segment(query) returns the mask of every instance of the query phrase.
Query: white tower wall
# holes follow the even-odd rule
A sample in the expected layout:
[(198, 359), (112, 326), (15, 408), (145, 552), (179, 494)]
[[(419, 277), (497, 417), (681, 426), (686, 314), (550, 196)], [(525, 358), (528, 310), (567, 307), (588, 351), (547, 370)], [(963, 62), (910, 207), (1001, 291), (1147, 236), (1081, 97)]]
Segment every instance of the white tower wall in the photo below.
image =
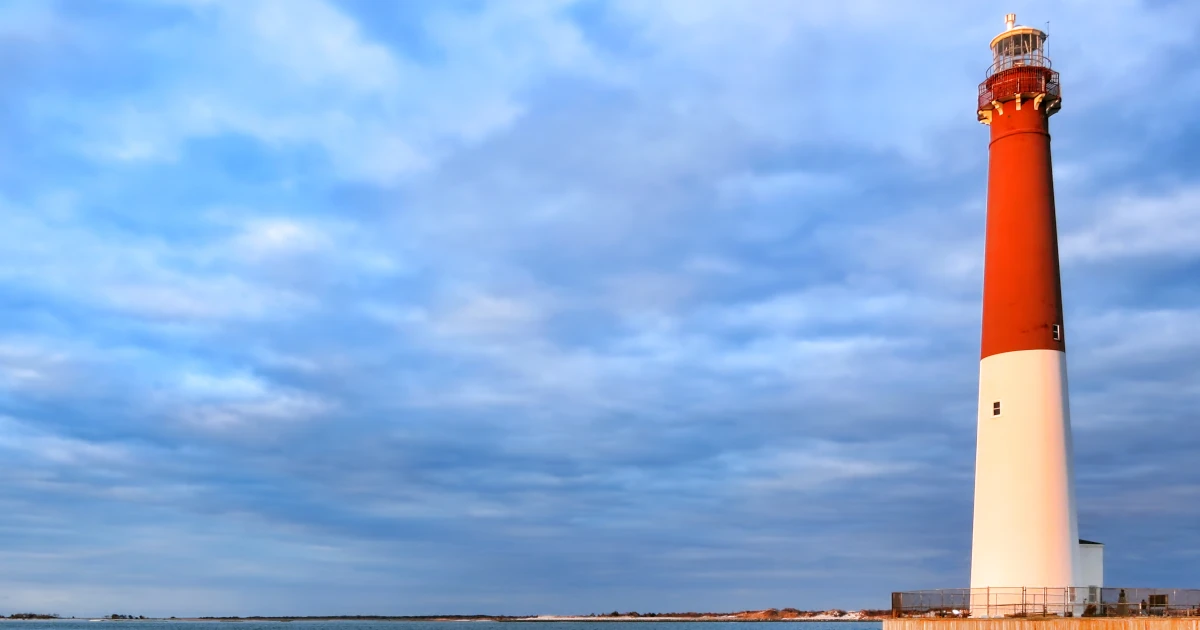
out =
[[(992, 355), (981, 360), (971, 581), (972, 588), (993, 588), (991, 605), (1019, 604), (1021, 588), (1063, 588), (1078, 585), (1079, 552), (1073, 479), (1072, 445), (1069, 416), (1065, 353), (1053, 350), (1023, 350)], [(994, 402), (1001, 402), (1001, 415), (993, 415)]]

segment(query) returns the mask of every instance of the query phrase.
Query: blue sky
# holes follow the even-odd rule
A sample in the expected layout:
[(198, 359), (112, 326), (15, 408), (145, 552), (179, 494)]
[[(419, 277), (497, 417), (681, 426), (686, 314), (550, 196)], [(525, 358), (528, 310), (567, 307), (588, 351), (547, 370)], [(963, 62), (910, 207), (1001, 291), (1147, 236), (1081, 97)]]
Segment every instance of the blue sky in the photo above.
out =
[(516, 613), (886, 606), (890, 590), (966, 585), (968, 576), (987, 133), (974, 119), (974, 98), (1005, 10), (1051, 30), (1051, 56), (1063, 74), (1064, 110), (1052, 120), (1082, 535), (1106, 542), (1109, 584), (1198, 586), (1200, 315), (1200, 5), (1190, 2), (888, 2), (875, 0), (400, 2), (309, 0), (65, 2), (10, 0), (0, 4), (0, 532), (0, 611), (160, 614)]

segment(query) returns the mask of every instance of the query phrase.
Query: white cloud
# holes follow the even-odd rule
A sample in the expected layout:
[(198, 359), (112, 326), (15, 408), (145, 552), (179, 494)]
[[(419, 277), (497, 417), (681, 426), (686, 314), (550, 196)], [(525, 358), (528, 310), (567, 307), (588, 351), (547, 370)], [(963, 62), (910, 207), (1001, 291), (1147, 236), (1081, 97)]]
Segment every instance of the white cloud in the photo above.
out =
[(285, 218), (252, 219), (238, 235), (234, 237), (232, 245), (248, 257), (253, 259), (292, 254), (301, 254), (320, 251), (328, 248), (332, 244), (326, 232), (313, 225), (308, 225), (296, 220)]
[(769, 334), (792, 333), (820, 333), (820, 326), (840, 326), (849, 331), (885, 328), (934, 327), (952, 325), (977, 318), (977, 300), (956, 299), (939, 292), (900, 291), (889, 287), (842, 283), (834, 285), (818, 285), (801, 290), (775, 294), (749, 303), (726, 303), (705, 313), (703, 319), (723, 328)]
[[(646, 542), (629, 531), (676, 535), (669, 522), (713, 524), (699, 535), (783, 562), (780, 540), (843, 541), (817, 526), (791, 527), (814, 511), (849, 519), (858, 504), (928, 496), (966, 478), (977, 349), (970, 340), (976, 332), (983, 238), (983, 177), (974, 201), (888, 199), (872, 164), (911, 159), (945, 124), (987, 135), (971, 118), (971, 92), (999, 19), (965, 30), (965, 4), (939, 10), (855, 1), (820, 5), (764, 1), (757, 9), (699, 0), (602, 5), (604, 25), (584, 37), (556, 3), (486, 3), (460, 15), (435, 13), (419, 26), (433, 54), (421, 65), (367, 33), (387, 33), (321, 2), (247, 4), (193, 0), (196, 18), (128, 41), (173, 71), (149, 72), (111, 97), (54, 99), (47, 111), (99, 150), (125, 161), (185, 159), (190, 139), (237, 132), (270, 146), (262, 161), (282, 170), (323, 150), (336, 178), (402, 186), (382, 192), (325, 181), (276, 182), (197, 159), (169, 182), (135, 180), (145, 170), (105, 163), (94, 177), (50, 176), (73, 191), (0, 211), (0, 280), (27, 309), (13, 316), (13, 325), (96, 342), (83, 349), (0, 340), (0, 388), (18, 404), (53, 400), (53, 420), (188, 448), (212, 448), (211, 461), (142, 451), (142, 444), (75, 438), (28, 425), (0, 435), (0, 449), (39, 464), (8, 471), (26, 489), (85, 493), (93, 500), (152, 502), (163, 512), (122, 514), (139, 520), (196, 507), (199, 526), (269, 523), (266, 537), (293, 530), (325, 541), (341, 527), (363, 538), (364, 557), (396, 575), (388, 544), (401, 539), (405, 553), (444, 536), (460, 549), (433, 559), (472, 565), (442, 594), (479, 590), (479, 540), (547, 532), (576, 546), (577, 525), (609, 524), (613, 547)], [(1132, 364), (1153, 369), (1186, 364), (1196, 313), (1184, 308), (1106, 314), (1074, 323), (1072, 375), (1084, 375), (1083, 429), (1144, 418), (1130, 398), (1193, 408), (1190, 373), (1088, 394), (1086, 377)], [(1190, 193), (1103, 207), (1096, 221), (1064, 232), (1064, 260), (1099, 250), (1110, 258), (1191, 254)], [(270, 553), (182, 535), (179, 567), (221, 550), (221, 572), (260, 580), (212, 605), (261, 607), (271, 584), (315, 574), (312, 566), (273, 564)], [(872, 432), (882, 426), (921, 436), (919, 443), (841, 444), (813, 436)], [(906, 161), (893, 172), (902, 195), (953, 178)], [(780, 511), (778, 499), (831, 486), (847, 492), (848, 501)], [(121, 474), (123, 455), (148, 468), (108, 486), (66, 478), (82, 469)], [(913, 481), (921, 459), (955, 460), (934, 491)], [(178, 184), (213, 186), (197, 197), (229, 197), (224, 213), (175, 196)], [(911, 90), (914, 58), (951, 91), (939, 96)], [(810, 139), (846, 152), (813, 168)], [(888, 528), (898, 548), (956, 555), (944, 545), (930, 551)], [(751, 502), (723, 512), (708, 507), (743, 490)], [(142, 602), (147, 589), (88, 594)], [(979, 61), (942, 54), (968, 40)], [(851, 162), (864, 148), (887, 150), (868, 166)], [(73, 536), (93, 529), (90, 515), (62, 527)], [(158, 335), (164, 322), (186, 324), (191, 335)], [(107, 205), (148, 200), (161, 205), (110, 212)], [(0, 509), (14, 519), (24, 514), (1, 492)], [(882, 500), (871, 480), (898, 477)], [(572, 92), (580, 77), (609, 90)], [(441, 583), (414, 570), (432, 595)], [(359, 316), (392, 327), (381, 336)], [(129, 565), (104, 562), (104, 577)], [(647, 569), (635, 561), (607, 571)], [(27, 588), (30, 601), (56, 601)], [(113, 536), (138, 538), (123, 524)]]
[(1178, 365), (1166, 374), (1155, 377), (1149, 385), (1172, 398), (1200, 395), (1200, 385), (1192, 384), (1193, 371), (1187, 359), (1200, 353), (1200, 308), (1145, 308), (1127, 307), (1101, 310), (1097, 312), (1082, 310), (1074, 324), (1072, 362), (1074, 371), (1090, 376), (1104, 375), (1111, 380), (1117, 374), (1133, 380), (1145, 380), (1138, 376), (1144, 370)]
[(848, 187), (844, 176), (797, 171), (759, 173), (753, 172), (741, 173), (722, 180), (717, 186), (719, 194), (727, 198), (726, 203), (730, 205), (739, 205), (748, 202), (754, 203), (787, 201), (814, 194), (844, 191)]
[(126, 445), (116, 442), (105, 442), (91, 441), (57, 435), (38, 429), (33, 425), (10, 417), (0, 416), (0, 448), (9, 451), (7, 459), (25, 460), (31, 457), (41, 465), (63, 466), (89, 468), (94, 473), (99, 473), (101, 469), (127, 466), (133, 462), (133, 451)]
[(508, 296), (484, 295), (473, 295), (435, 319), (435, 330), (442, 334), (471, 336), (508, 336), (514, 333), (531, 333), (542, 319), (542, 313), (539, 307), (527, 300), (523, 300)]
[(0, 281), (122, 314), (168, 322), (203, 324), (225, 320), (276, 320), (292, 318), (325, 307), (313, 294), (323, 275), (333, 281), (364, 277), (388, 277), (410, 272), (403, 251), (374, 234), (349, 223), (327, 220), (308, 220), (277, 215), (258, 217), (249, 209), (238, 215), (227, 209), (202, 218), (200, 227), (218, 229), (208, 238), (177, 244), (157, 237), (88, 224), (78, 216), (86, 206), (78, 198), (51, 197), (21, 206), (0, 200), (0, 246)]
[[(524, 111), (519, 95), (531, 82), (551, 72), (575, 72), (603, 79), (605, 70), (578, 31), (555, 4), (490, 5), (466, 17), (433, 8), (422, 24), (433, 46), (445, 55), (432, 65), (417, 64), (367, 36), (353, 19), (324, 0), (266, 0), (247, 3), (202, 3), (194, 10), (200, 18), (190, 26), (138, 35), (142, 46), (151, 54), (182, 61), (155, 93), (142, 94), (139, 99), (54, 109), (49, 116), (70, 119), (90, 130), (83, 146), (93, 157), (122, 161), (175, 160), (187, 139), (230, 133), (245, 134), (276, 147), (315, 145), (326, 151), (337, 176), (388, 186), (429, 168), (460, 144), (478, 142), (508, 125)], [(206, 50), (204, 58), (190, 57), (184, 51)]]
[(69, 378), (68, 356), (60, 350), (41, 346), (24, 341), (10, 339), (0, 339), (0, 387), (11, 392), (34, 392), (55, 391), (61, 388)]
[(1158, 196), (1125, 195), (1104, 203), (1087, 224), (1080, 225), (1062, 235), (1060, 249), (1064, 262), (1099, 262), (1130, 258), (1169, 257), (1187, 259), (1195, 258), (1200, 250), (1200, 187), (1181, 187)]
[(114, 280), (100, 287), (92, 287), (101, 302), (117, 310), (147, 317), (174, 320), (200, 320), (280, 318), (312, 306), (306, 298), (246, 282), (236, 277), (197, 277), (168, 272), (160, 274), (159, 278), (136, 281)]
[(220, 12), (220, 22), (231, 38), (245, 42), (253, 60), (262, 64), (264, 71), (308, 87), (330, 90), (348, 90), (362, 94), (394, 97), (401, 86), (401, 64), (384, 45), (367, 40), (353, 19), (321, 0), (258, 0), (250, 3), (225, 3), (214, 5)]
[[(877, 444), (866, 445), (858, 444), (854, 445), (815, 440), (806, 444), (790, 447), (772, 446), (757, 451), (730, 453), (721, 457), (731, 476), (737, 479), (737, 486), (749, 491), (767, 494), (780, 492), (822, 490), (836, 484), (901, 475), (911, 471), (915, 465), (910, 462), (896, 461), (895, 454)], [(875, 457), (863, 457), (866, 452), (872, 453)]]
[(179, 419), (188, 424), (208, 431), (228, 431), (246, 427), (258, 430), (263, 428), (263, 423), (293, 423), (306, 421), (323, 415), (332, 409), (330, 404), (316, 397), (298, 393), (274, 393), (254, 399), (234, 401), (200, 403), (186, 406), (175, 411)]
[(182, 375), (180, 383), (180, 388), (183, 393), (201, 398), (236, 399), (257, 398), (262, 396), (266, 393), (267, 387), (262, 381), (249, 375), (237, 374), (226, 376), (220, 376), (189, 372)]
[(245, 428), (260, 430), (266, 428), (263, 423), (291, 423), (307, 421), (320, 417), (334, 410), (336, 406), (333, 402), (315, 394), (274, 385), (247, 374), (233, 374), (223, 375), (188, 372), (182, 375), (174, 393), (160, 396), (156, 406), (165, 414), (175, 417), (190, 425), (206, 430), (223, 431)]

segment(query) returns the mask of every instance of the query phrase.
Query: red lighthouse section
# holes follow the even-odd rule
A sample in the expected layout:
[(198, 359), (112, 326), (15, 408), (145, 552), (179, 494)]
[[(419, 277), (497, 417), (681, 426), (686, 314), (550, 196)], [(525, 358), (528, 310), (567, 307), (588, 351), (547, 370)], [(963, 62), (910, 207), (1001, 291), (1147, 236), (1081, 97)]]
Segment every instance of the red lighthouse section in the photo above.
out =
[(980, 88), (978, 119), (991, 127), (988, 188), (981, 358), (1012, 351), (1043, 349), (1065, 351), (1048, 117), (1059, 110), (1061, 99), (1058, 77), (1044, 53), (1046, 34), (1029, 27), (1012, 27), (992, 41), (994, 62)]

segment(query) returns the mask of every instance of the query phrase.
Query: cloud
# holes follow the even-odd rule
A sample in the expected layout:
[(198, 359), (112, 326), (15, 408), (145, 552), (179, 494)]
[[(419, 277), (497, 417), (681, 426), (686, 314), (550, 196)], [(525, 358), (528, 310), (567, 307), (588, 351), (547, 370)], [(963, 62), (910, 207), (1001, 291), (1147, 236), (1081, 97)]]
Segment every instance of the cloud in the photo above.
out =
[[(438, 10), (417, 17), (444, 58), (437, 66), (421, 65), (372, 39), (353, 18), (323, 0), (271, 1), (252, 4), (196, 3), (179, 8), (182, 26), (132, 34), (131, 48), (144, 57), (170, 60), (171, 72), (162, 72), (157, 64), (142, 64), (158, 78), (156, 89), (135, 103), (103, 94), (87, 107), (51, 104), (47, 116), (82, 125), (85, 140), (78, 146), (86, 155), (118, 163), (179, 162), (192, 140), (229, 134), (246, 135), (284, 152), (318, 146), (337, 175), (348, 180), (387, 185), (432, 167), (456, 146), (477, 142), (512, 123), (522, 112), (517, 96), (532, 77), (547, 71), (578, 72), (599, 78), (606, 72), (570, 22), (558, 17), (551, 3), (543, 11), (495, 7), (468, 19)], [(190, 55), (198, 47), (208, 51), (204, 56)]]
[(247, 226), (244, 231), (235, 238), (234, 247), (241, 250), (250, 258), (263, 258), (291, 254), (300, 254), (325, 249), (329, 245), (324, 235), (313, 227), (285, 219), (259, 221)]
[(1178, 259), (1192, 259), (1200, 244), (1200, 215), (1195, 211), (1200, 205), (1200, 191), (1193, 187), (1165, 191), (1166, 195), (1127, 195), (1111, 200), (1092, 224), (1084, 230), (1064, 235), (1060, 251), (1065, 262), (1113, 262), (1129, 258), (1168, 257)]
[(122, 463), (130, 457), (128, 450), (120, 444), (103, 444), (45, 434), (11, 418), (0, 418), (0, 446), (19, 458), (32, 457), (45, 463), (61, 466), (77, 467), (102, 468)]
[[(284, 291), (254, 286), (241, 278), (218, 271), (201, 274), (181, 272), (179, 261), (190, 253), (176, 249), (158, 239), (99, 229), (84, 229), (66, 220), (46, 220), (30, 216), (30, 210), (18, 210), (9, 205), (14, 212), (5, 223), (6, 263), (0, 274), (12, 287), (25, 287), (30, 291), (150, 318), (197, 319), (261, 317), (276, 307), (295, 308), (303, 306), (303, 298)], [(62, 251), (71, 251), (71, 256), (62, 256)], [(114, 241), (125, 247), (112, 247)]]
[(178, 416), (184, 421), (204, 429), (223, 430), (235, 428), (248, 423), (277, 421), (290, 422), (302, 421), (331, 411), (332, 404), (305, 392), (281, 390), (270, 386), (259, 379), (244, 375), (218, 376), (204, 374), (184, 373), (176, 393), (177, 403), (169, 402), (165, 404), (179, 407), (164, 413)]
[[(72, 5), (4, 4), (0, 43), (9, 88), (0, 95), (0, 232), (0, 451), (14, 465), (0, 469), (0, 557), (10, 572), (9, 601), (68, 614), (580, 613), (613, 610), (884, 607), (889, 590), (963, 585), (968, 569), (988, 131), (974, 121), (974, 91), (1002, 16), (960, 4), (847, 2), (817, 6), (763, 0), (750, 8), (714, 2), (365, 3), (358, 0), (236, 3), (189, 0), (94, 11)], [(1069, 97), (1053, 124), (1082, 532), (1107, 543), (1110, 583), (1177, 583), (1188, 575), (1186, 536), (1193, 523), (1196, 316), (1194, 123), (1113, 104), (1113, 94), (1154, 94), (1160, 111), (1187, 111), (1194, 104), (1195, 8), (1186, 3), (1127, 3), (1098, 12), (1081, 4), (1015, 7), (1024, 22), (1052, 21), (1052, 52)], [(1157, 34), (1118, 60), (1094, 56), (1094, 37), (1120, 23), (1122, 32)]]

